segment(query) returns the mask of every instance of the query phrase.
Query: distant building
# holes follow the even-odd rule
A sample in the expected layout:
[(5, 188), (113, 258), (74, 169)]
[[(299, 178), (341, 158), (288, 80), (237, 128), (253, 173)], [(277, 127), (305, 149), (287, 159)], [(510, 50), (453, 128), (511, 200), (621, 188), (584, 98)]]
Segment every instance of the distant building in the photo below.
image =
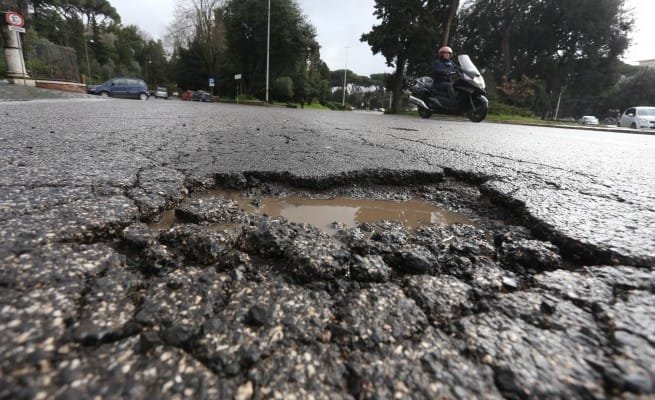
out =
[(648, 60), (644, 60), (638, 61), (639, 65), (639, 66), (644, 67), (651, 68), (655, 68), (655, 59), (650, 59)]

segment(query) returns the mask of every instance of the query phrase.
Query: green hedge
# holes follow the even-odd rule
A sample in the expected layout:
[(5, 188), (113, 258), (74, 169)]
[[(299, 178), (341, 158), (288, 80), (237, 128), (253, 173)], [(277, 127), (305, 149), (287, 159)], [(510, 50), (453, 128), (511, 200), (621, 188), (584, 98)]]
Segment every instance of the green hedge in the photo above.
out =
[(4, 56), (4, 54), (0, 54), (0, 77), (6, 77), (7, 75), (7, 67), (6, 62)]
[(337, 102), (329, 101), (331, 102), (322, 102), (321, 105), (330, 109), (330, 110), (337, 111), (343, 111), (344, 109), (348, 109), (349, 105), (346, 106), (346, 108), (343, 107), (341, 103)]
[(495, 101), (490, 101), (489, 108), (489, 114), (496, 115), (510, 115), (526, 117), (536, 117), (532, 110), (514, 106), (509, 105)]

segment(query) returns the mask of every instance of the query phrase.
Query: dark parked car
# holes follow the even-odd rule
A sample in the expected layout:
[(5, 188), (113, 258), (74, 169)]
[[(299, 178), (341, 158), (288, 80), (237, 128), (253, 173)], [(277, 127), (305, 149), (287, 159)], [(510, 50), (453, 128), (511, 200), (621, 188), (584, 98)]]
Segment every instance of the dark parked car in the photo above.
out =
[(193, 93), (192, 98), (193, 101), (210, 102), (213, 100), (211, 94), (207, 92), (202, 90), (198, 90)]
[(132, 78), (118, 77), (120, 78), (114, 78), (100, 85), (92, 86), (88, 88), (88, 93), (107, 97), (134, 98), (142, 100), (148, 100), (148, 89), (146, 84), (142, 79)]

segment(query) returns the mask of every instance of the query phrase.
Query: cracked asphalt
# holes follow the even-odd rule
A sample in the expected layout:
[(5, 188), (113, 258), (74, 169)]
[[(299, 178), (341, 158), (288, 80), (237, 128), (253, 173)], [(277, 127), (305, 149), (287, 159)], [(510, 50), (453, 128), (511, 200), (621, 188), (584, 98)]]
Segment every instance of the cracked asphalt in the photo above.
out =
[[(175, 101), (104, 100), (0, 85), (0, 188), (0, 399), (132, 398), (337, 399), (410, 398), (414, 399), (651, 398), (655, 393), (655, 168), (654, 136), (389, 116)], [(217, 188), (237, 190), (257, 204), (263, 196), (350, 197), (398, 200), (418, 197), (474, 221), (474, 225), (431, 223), (413, 231), (392, 220), (339, 228), (335, 235), (279, 217), (247, 213), (229, 198), (199, 196)], [(175, 224), (160, 229), (153, 226), (167, 210), (175, 210)]]

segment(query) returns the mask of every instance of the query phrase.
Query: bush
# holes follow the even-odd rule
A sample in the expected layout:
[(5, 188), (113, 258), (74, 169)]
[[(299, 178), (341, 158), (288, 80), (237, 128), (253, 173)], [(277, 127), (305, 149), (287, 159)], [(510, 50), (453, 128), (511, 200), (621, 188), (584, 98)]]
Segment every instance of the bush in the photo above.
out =
[(6, 62), (4, 56), (4, 54), (0, 54), (0, 77), (6, 77), (7, 75), (7, 67)]
[(286, 102), (292, 98), (294, 94), (294, 87), (292, 79), (289, 77), (281, 77), (276, 79), (275, 79), (273, 87), (273, 95), (275, 99)]
[(74, 49), (67, 47), (57, 45), (44, 38), (38, 36), (36, 33), (30, 32), (26, 37), (24, 50), (26, 67), (28, 71), (33, 78), (51, 79), (75, 82), (79, 82), (80, 73), (78, 65), (77, 55)]
[(238, 101), (243, 102), (257, 100), (256, 98), (248, 94), (240, 94), (237, 98)]
[(524, 108), (510, 105), (499, 102), (490, 102), (489, 107), (489, 114), (496, 115), (509, 115), (527, 117), (534, 117), (535, 115), (533, 111), (529, 109)]
[(350, 105), (346, 105), (344, 109), (344, 107), (341, 102), (327, 101), (329, 102), (323, 102), (320, 104), (331, 110), (336, 111), (342, 111), (346, 109), (351, 109)]
[(46, 79), (50, 78), (51, 72), (49, 65), (45, 62), (41, 60), (37, 59), (34, 59), (26, 61), (26, 67), (28, 72), (32, 78), (37, 79), (42, 78)]
[(515, 80), (509, 80), (506, 75), (502, 77), (500, 85), (496, 87), (499, 96), (505, 103), (518, 106), (526, 106), (530, 105), (534, 102), (536, 81), (527, 77), (524, 74), (519, 81)]

